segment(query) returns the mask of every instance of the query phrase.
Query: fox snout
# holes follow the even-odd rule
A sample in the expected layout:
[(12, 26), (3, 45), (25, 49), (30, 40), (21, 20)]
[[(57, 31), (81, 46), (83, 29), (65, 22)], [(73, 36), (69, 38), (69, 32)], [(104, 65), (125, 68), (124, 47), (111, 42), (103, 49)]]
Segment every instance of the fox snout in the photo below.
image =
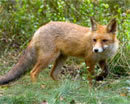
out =
[(93, 47), (93, 52), (98, 53), (104, 52), (108, 47), (108, 45), (104, 45), (103, 47), (99, 47), (97, 46)]
[(98, 53), (100, 53), (104, 51), (103, 48), (99, 47), (94, 47), (93, 50), (93, 52)]

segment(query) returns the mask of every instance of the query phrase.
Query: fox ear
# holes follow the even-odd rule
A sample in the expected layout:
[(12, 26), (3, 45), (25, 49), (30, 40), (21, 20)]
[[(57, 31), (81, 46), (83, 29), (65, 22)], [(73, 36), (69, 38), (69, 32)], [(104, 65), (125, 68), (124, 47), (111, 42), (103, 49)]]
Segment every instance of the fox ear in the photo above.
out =
[(117, 23), (115, 18), (113, 18), (107, 26), (107, 32), (111, 33), (115, 33), (117, 29)]
[(95, 20), (94, 21), (93, 17), (90, 17), (91, 25), (92, 31), (96, 31), (97, 29), (97, 24)]

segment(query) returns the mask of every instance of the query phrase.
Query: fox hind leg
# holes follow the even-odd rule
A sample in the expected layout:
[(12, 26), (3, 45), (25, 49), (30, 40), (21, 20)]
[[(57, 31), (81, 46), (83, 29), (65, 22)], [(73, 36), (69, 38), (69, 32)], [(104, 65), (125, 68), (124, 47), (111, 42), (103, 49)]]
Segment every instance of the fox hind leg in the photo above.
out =
[(38, 61), (30, 73), (31, 78), (32, 82), (36, 82), (36, 77), (40, 71), (42, 67), (42, 64), (39, 62)]
[[(41, 56), (40, 54), (35, 65), (30, 73), (31, 78), (32, 82), (36, 82), (37, 77), (41, 70), (42, 69), (46, 68), (49, 64), (55, 60), (56, 60), (56, 59), (59, 55), (58, 51), (57, 54), (55, 51), (54, 53), (47, 55), (49, 54), (44, 54), (43, 52)], [(44, 56), (43, 57), (43, 55), (44, 55)]]
[(50, 76), (51, 76), (53, 80), (57, 80), (58, 78), (58, 74), (62, 67), (64, 63), (67, 58), (67, 56), (61, 55), (56, 59), (56, 60), (51, 71)]

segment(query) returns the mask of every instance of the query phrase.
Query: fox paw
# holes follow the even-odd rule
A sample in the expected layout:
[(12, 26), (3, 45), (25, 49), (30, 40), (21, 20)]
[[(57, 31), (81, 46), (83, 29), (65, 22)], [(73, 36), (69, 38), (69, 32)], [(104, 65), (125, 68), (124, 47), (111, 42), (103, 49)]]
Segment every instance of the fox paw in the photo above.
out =
[(102, 76), (96, 76), (95, 79), (97, 81), (101, 81), (105, 78)]

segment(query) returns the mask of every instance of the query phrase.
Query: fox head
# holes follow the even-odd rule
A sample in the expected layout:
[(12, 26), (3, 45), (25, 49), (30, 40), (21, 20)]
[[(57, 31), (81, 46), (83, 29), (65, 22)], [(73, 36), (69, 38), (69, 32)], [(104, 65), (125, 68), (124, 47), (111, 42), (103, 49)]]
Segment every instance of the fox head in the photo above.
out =
[(116, 36), (116, 32), (117, 24), (116, 19), (112, 19), (108, 25), (106, 26), (99, 25), (92, 17), (91, 19), (91, 25), (92, 37), (93, 51), (93, 52), (97, 53), (101, 53), (105, 51), (106, 50), (113, 48), (114, 48), (115, 41), (117, 41)]

